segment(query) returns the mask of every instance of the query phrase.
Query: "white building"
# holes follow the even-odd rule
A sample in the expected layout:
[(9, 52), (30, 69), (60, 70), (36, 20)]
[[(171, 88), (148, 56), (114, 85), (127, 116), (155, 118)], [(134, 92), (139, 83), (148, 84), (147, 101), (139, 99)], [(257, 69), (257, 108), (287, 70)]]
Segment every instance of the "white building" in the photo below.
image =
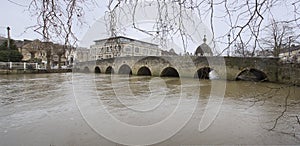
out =
[(161, 49), (159, 49), (158, 45), (146, 42), (133, 39), (121, 36), (116, 36), (118, 37), (114, 37), (93, 41), (96, 43), (93, 45), (91, 45), (90, 50), (91, 60), (95, 60), (111, 58), (117, 57), (132, 56), (161, 56)]
[(296, 63), (300, 63), (300, 46), (298, 45), (292, 45), (292, 46), (285, 48), (281, 50), (279, 56), (283, 62), (289, 62)]
[(90, 56), (89, 52), (90, 54), (90, 50), (86, 48), (79, 47), (77, 48), (76, 49), (74, 57), (75, 62), (83, 62), (88, 61), (90, 60), (89, 56)]

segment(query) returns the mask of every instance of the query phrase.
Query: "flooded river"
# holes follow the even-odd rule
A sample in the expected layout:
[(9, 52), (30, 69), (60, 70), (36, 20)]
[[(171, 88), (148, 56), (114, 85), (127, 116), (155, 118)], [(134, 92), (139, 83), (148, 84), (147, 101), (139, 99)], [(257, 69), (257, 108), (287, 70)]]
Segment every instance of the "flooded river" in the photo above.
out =
[(16, 75), (0, 75), (0, 146), (23, 146), (46, 145), (65, 146), (102, 145), (106, 146), (124, 144), (131, 144), (178, 145), (230, 144), (252, 144), (256, 145), (273, 144), (300, 144), (300, 87), (291, 86), (269, 83), (264, 83), (237, 81), (200, 80), (185, 78), (162, 78), (156, 77), (111, 75), (99, 74), (69, 73), (65, 74), (38, 74)]

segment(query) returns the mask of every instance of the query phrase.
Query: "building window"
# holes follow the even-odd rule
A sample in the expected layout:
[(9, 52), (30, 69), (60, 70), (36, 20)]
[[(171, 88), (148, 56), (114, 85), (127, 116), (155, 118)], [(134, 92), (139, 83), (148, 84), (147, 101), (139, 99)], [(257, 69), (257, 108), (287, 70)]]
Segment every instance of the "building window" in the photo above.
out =
[(135, 49), (135, 53), (139, 53), (139, 48), (137, 46)]
[(126, 50), (126, 52), (131, 52), (131, 48), (127, 47)]
[(150, 55), (155, 55), (155, 53), (152, 49)]
[(111, 52), (112, 50), (112, 46), (108, 47), (107, 48), (107, 52)]
[(148, 55), (148, 51), (147, 48), (144, 48), (143, 50), (143, 54), (146, 55)]

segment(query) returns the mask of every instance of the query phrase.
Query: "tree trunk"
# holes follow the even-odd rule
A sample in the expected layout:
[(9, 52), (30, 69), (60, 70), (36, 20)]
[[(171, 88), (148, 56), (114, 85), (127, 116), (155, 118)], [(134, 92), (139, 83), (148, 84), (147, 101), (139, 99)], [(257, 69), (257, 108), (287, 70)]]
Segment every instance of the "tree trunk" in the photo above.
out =
[(280, 49), (279, 47), (275, 47), (273, 52), (275, 53), (273, 53), (274, 57), (279, 57)]
[(61, 69), (61, 56), (63, 55), (58, 55), (58, 69)]
[(51, 59), (51, 52), (47, 52), (46, 55), (47, 60), (47, 64), (46, 68), (47, 70), (51, 70), (51, 65), (50, 67)]

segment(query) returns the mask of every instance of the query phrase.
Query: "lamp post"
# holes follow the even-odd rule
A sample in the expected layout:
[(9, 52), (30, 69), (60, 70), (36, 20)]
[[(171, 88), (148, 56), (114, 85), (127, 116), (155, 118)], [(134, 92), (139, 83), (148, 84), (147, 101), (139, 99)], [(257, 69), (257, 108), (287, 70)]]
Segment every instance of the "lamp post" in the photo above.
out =
[(229, 58), (230, 54), (230, 34), (227, 35), (228, 39), (228, 46), (227, 55)]
[(7, 27), (7, 48), (10, 49), (10, 27)]
[(288, 54), (289, 58), (291, 57), (291, 40), (292, 36), (289, 36), (288, 40), (289, 38), (289, 49), (288, 52), (289, 50)]
[[(7, 49), (10, 49), (10, 27), (7, 27)], [(11, 57), (10, 53), (11, 54), (9, 50), (7, 55), (8, 55), (7, 61), (10, 62), (10, 55)], [(11, 62), (10, 64), (10, 70), (11, 68)]]

